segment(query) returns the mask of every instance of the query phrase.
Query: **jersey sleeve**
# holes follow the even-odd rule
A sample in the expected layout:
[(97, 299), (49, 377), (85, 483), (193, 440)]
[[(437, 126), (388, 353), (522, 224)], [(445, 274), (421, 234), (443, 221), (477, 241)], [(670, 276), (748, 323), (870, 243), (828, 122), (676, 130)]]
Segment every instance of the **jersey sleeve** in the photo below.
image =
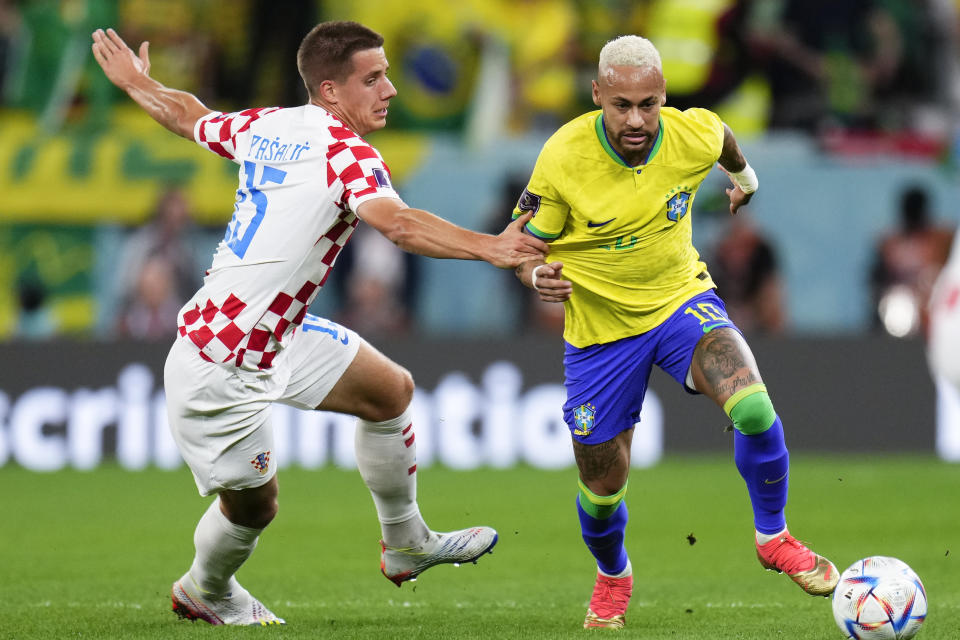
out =
[(391, 173), (379, 152), (360, 137), (353, 137), (339, 140), (328, 151), (327, 177), (329, 186), (338, 180), (344, 187), (343, 201), (355, 212), (360, 204), (368, 200), (386, 197), (401, 199), (391, 184)]
[(707, 109), (701, 108), (691, 108), (684, 111), (683, 115), (687, 120), (691, 130), (700, 142), (700, 147), (707, 157), (709, 164), (715, 163), (719, 158), (722, 152), (724, 136), (724, 124), (717, 114)]
[(527, 212), (533, 212), (533, 217), (524, 228), (533, 235), (546, 241), (556, 239), (562, 233), (570, 209), (557, 189), (546, 177), (551, 173), (547, 168), (549, 164), (549, 147), (545, 147), (537, 161), (528, 184), (514, 209), (512, 217), (515, 219)]
[(264, 107), (244, 110), (232, 113), (212, 112), (197, 121), (194, 128), (194, 139), (200, 146), (239, 164), (243, 153), (244, 146), (249, 142), (251, 126), (260, 118), (279, 109), (278, 107)]

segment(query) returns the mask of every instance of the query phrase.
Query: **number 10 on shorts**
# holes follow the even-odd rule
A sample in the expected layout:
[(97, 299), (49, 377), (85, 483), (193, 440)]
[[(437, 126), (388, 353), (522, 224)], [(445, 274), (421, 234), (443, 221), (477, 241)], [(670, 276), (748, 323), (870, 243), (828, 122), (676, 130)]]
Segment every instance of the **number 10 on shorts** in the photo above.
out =
[(693, 305), (684, 308), (684, 313), (694, 316), (703, 328), (705, 333), (714, 328), (721, 326), (727, 326), (731, 323), (723, 311), (714, 304), (707, 302), (696, 303), (696, 310)]

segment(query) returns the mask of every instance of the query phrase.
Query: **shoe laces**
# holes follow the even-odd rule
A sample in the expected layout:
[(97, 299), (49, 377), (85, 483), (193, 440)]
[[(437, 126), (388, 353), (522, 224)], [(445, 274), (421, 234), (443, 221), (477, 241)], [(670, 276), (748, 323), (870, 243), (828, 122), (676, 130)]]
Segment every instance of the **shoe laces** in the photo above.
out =
[(632, 587), (630, 577), (616, 578), (598, 575), (589, 608), (600, 618), (609, 618), (615, 615), (623, 613), (630, 599)]
[(768, 556), (769, 560), (777, 567), (789, 575), (807, 571), (816, 566), (816, 555), (801, 542), (787, 533), (773, 541), (777, 543)]

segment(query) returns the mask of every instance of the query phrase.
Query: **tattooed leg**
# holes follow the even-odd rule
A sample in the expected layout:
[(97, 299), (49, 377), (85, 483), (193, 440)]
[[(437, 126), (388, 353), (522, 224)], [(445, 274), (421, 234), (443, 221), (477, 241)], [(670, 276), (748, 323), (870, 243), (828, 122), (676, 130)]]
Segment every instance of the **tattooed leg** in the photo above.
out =
[(583, 444), (574, 440), (573, 445), (575, 457), (580, 474), (581, 481), (593, 492), (600, 495), (608, 495), (616, 493), (625, 485), (629, 474), (630, 454), (633, 432), (632, 428), (620, 433), (610, 441), (593, 445)]
[(754, 356), (742, 335), (730, 328), (720, 328), (703, 335), (694, 351), (691, 366), (695, 388), (721, 406), (738, 391), (752, 385), (762, 382)]
[[(633, 429), (629, 429), (608, 442), (591, 445), (574, 442), (574, 451), (580, 473), (579, 492), (577, 498), (577, 508), (583, 540), (596, 560), (599, 572), (606, 576), (625, 579), (632, 573), (624, 542), (628, 516), (626, 504), (623, 500), (625, 495)], [(588, 618), (592, 613), (596, 618), (596, 611), (590, 611)]]
[(789, 466), (789, 454), (785, 444), (783, 428), (763, 384), (754, 358), (744, 338), (735, 330), (724, 328), (710, 332), (701, 338), (694, 352), (692, 365), (694, 380), (698, 390), (707, 395), (723, 408), (732, 421), (734, 428), (734, 460), (748, 490), (754, 515), (755, 528), (763, 540), (786, 529), (784, 510), (787, 501)]

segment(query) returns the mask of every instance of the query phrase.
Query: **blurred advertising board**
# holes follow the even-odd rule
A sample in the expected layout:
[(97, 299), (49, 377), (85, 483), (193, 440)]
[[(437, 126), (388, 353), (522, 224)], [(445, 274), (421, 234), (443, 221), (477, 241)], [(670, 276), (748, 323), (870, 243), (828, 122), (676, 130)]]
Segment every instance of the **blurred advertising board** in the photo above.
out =
[[(131, 470), (152, 466), (172, 468), (182, 464), (167, 427), (161, 378), (168, 344), (78, 342), (56, 341), (0, 345), (0, 360), (7, 364), (0, 373), (0, 465), (15, 463), (32, 470), (90, 469), (111, 461)], [(563, 422), (562, 344), (558, 336), (458, 340), (396, 339), (375, 345), (411, 371), (418, 385), (414, 407), (419, 466), (438, 464), (457, 469), (525, 464), (540, 468), (565, 468), (573, 463), (568, 432)], [(958, 460), (960, 456), (942, 443), (960, 442), (960, 426), (943, 425), (938, 437), (936, 392), (926, 368), (921, 343), (880, 337), (860, 338), (750, 340), (784, 427), (792, 452), (834, 452), (852, 456), (891, 453), (933, 453), (939, 441), (943, 458)], [(634, 438), (633, 465), (652, 466), (664, 455), (733, 451), (728, 418), (706, 398), (687, 394), (669, 377), (656, 370)], [(275, 404), (273, 417), (279, 465), (353, 467), (353, 418), (338, 414), (301, 411)], [(960, 416), (960, 397), (953, 413)]]

